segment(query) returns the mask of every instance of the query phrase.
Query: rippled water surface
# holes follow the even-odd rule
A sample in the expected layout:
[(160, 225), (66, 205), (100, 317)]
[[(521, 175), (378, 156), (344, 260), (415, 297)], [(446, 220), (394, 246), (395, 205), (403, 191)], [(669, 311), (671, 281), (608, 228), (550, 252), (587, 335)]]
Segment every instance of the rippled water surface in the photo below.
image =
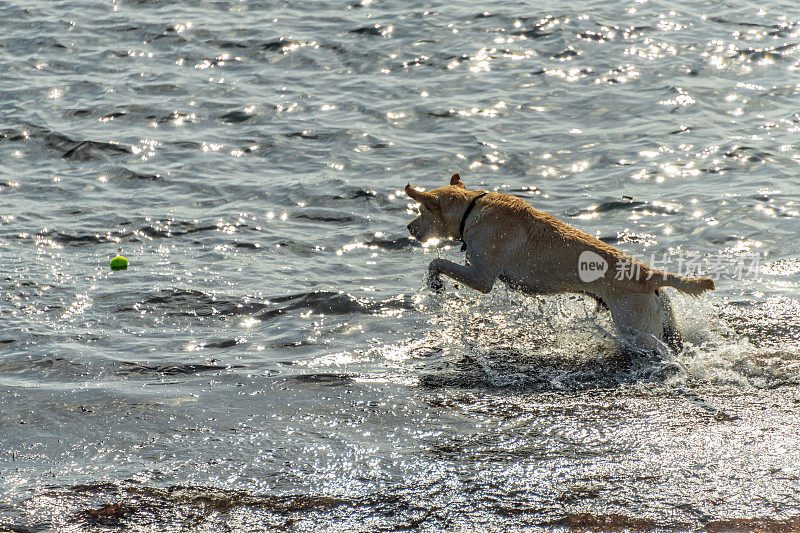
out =
[[(800, 19), (794, 2), (453, 2), (78, 1), (10, 0), (0, 4), (0, 217), (0, 530), (107, 530), (474, 531), (800, 531), (800, 269), (798, 164), (800, 160)], [(673, 297), (687, 346), (671, 359), (622, 352), (608, 316), (578, 296), (526, 298), (498, 286), (487, 296), (449, 283), (443, 296), (423, 289), (424, 267), (438, 255), (461, 261), (456, 246), (421, 246), (405, 232), (413, 207), (401, 191), (406, 182), (428, 188), (442, 185), (457, 171), (470, 188), (505, 191), (646, 261), (678, 271), (690, 262), (717, 276), (717, 291), (700, 299)], [(121, 248), (130, 269), (113, 273), (107, 265)]]

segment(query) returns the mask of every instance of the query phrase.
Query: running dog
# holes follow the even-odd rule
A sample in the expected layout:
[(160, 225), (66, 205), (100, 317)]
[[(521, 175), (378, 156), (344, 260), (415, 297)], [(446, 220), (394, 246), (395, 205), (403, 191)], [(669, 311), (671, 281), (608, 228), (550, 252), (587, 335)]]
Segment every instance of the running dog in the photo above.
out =
[(519, 198), (495, 192), (467, 190), (459, 175), (454, 174), (449, 185), (425, 192), (414, 189), (409, 183), (405, 188), (406, 194), (420, 204), (418, 216), (408, 224), (409, 234), (421, 242), (434, 238), (462, 241), (467, 260), (465, 266), (439, 257), (430, 262), (428, 269), (428, 286), (437, 292), (443, 290), (442, 274), (483, 293), (488, 293), (498, 279), (513, 289), (529, 295), (546, 295), (570, 292), (588, 295), (610, 310), (613, 322), (623, 335), (630, 336), (637, 347), (659, 351), (665, 341), (672, 349), (680, 349), (681, 340), (668, 299), (661, 289), (671, 287), (694, 296), (715, 288), (714, 281), (706, 276), (691, 278), (652, 269), (640, 261), (591, 236), (560, 221), (551, 215), (535, 209)]

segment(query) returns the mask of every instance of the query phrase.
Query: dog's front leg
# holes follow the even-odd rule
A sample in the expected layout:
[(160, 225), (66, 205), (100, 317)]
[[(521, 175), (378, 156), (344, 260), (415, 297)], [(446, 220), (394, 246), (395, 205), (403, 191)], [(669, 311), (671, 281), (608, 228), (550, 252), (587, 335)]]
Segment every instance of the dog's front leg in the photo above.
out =
[(490, 292), (496, 278), (488, 269), (480, 268), (479, 264), (474, 262), (469, 265), (461, 265), (445, 259), (437, 258), (430, 263), (428, 270), (428, 287), (437, 292), (442, 292), (444, 287), (439, 275), (443, 274), (474, 289), (484, 293)]

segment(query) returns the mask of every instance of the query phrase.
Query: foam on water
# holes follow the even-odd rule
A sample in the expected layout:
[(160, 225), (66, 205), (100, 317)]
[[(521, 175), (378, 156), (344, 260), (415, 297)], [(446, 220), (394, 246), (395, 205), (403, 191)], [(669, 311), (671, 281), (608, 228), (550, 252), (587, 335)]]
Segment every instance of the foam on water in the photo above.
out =
[(438, 368), (444, 360), (449, 362), (446, 367), (421, 376), (425, 384), (439, 382), (464, 386), (576, 388), (602, 386), (628, 385), (644, 380), (675, 388), (703, 383), (708, 385), (765, 388), (798, 383), (798, 364), (787, 366), (787, 362), (796, 358), (785, 352), (756, 347), (747, 337), (735, 332), (720, 315), (720, 304), (711, 297), (694, 298), (670, 291), (677, 322), (684, 339), (684, 347), (677, 354), (666, 349), (658, 354), (640, 351), (615, 329), (608, 312), (598, 307), (593, 300), (577, 295), (529, 297), (499, 288), (486, 297), (464, 288), (451, 290), (445, 295), (423, 294), (420, 309), (430, 317), (431, 329), (427, 336), (408, 347), (409, 352), (430, 351)]

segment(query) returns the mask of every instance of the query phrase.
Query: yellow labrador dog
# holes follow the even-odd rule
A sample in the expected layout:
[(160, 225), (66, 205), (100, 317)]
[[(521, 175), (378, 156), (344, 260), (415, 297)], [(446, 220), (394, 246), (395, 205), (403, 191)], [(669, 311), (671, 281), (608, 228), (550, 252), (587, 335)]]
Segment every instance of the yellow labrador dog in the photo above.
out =
[(514, 289), (533, 296), (570, 292), (588, 295), (610, 310), (613, 322), (623, 334), (632, 336), (635, 346), (660, 351), (663, 341), (677, 350), (681, 341), (668, 300), (660, 289), (668, 286), (694, 296), (715, 288), (714, 281), (707, 277), (690, 278), (652, 269), (643, 263), (605, 243), (558, 220), (551, 215), (534, 209), (520, 198), (495, 192), (468, 190), (457, 173), (450, 179), (450, 185), (423, 192), (406, 185), (405, 193), (420, 204), (419, 215), (407, 225), (410, 235), (421, 241), (435, 238), (462, 241), (467, 260), (465, 266), (442, 258), (433, 259), (428, 268), (428, 284), (433, 290), (442, 291), (441, 273), (480, 292), (488, 293), (498, 279)]

